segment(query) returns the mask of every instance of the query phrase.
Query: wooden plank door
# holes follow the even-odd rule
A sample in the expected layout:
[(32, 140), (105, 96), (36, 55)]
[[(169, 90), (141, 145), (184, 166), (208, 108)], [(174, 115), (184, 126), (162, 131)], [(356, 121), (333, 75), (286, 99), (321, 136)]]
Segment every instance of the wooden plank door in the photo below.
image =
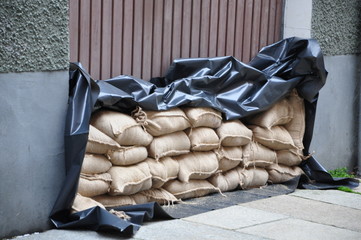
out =
[(153, 77), (163, 76), (172, 60), (178, 58), (226, 56), (231, 55), (246, 63), (263, 47), (280, 40), (283, 9), (283, 0), (69, 0), (70, 60), (80, 62), (94, 79), (107, 79), (121, 74), (130, 75), (147, 80)]

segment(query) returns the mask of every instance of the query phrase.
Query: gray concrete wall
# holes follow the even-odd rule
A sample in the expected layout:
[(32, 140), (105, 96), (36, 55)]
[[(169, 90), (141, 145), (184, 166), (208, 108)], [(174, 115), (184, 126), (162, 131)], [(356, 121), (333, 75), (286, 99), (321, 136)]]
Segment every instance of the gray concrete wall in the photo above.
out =
[(315, 152), (315, 158), (327, 169), (333, 169), (341, 167), (347, 167), (350, 171), (357, 165), (358, 145), (357, 138), (358, 124), (358, 98), (359, 92), (357, 88), (359, 76), (358, 68), (361, 61), (361, 57), (354, 55), (341, 55), (339, 56), (325, 56), (325, 62), (326, 68), (329, 72), (327, 82), (320, 92), (319, 96), (314, 133), (310, 150)]
[(299, 37), (314, 38), (318, 41), (325, 56), (325, 66), (329, 73), (326, 84), (320, 92), (313, 138), (310, 151), (315, 150), (315, 156), (324, 167), (329, 170), (341, 167), (347, 167), (350, 171), (359, 164), (360, 157), (358, 153), (359, 143), (358, 130), (359, 132), (359, 104), (360, 72), (361, 14), (361, 1), (355, 0), (340, 1), (336, 0), (285, 0), (284, 37), (298, 36)]
[(60, 190), (61, 185), (65, 177), (64, 152), (64, 131), (68, 94), (68, 68), (69, 64), (68, 35), (68, 0), (1, 0), (0, 7), (0, 103), (0, 239), (50, 228), (49, 214)]
[(341, 167), (346, 167), (351, 171), (359, 165), (360, 156), (358, 155), (359, 141), (358, 129), (360, 124), (359, 119), (359, 104), (361, 45), (361, 1), (357, 0), (338, 1), (336, 0), (314, 0), (313, 4), (311, 37), (317, 39), (325, 56), (326, 69), (330, 72), (325, 87), (321, 90), (319, 98), (318, 111), (316, 116), (315, 131), (312, 147), (316, 150), (316, 158), (328, 169), (333, 169)]
[(62, 182), (65, 177), (64, 154), (64, 133), (65, 115), (67, 103), (68, 85), (68, 71), (56, 71), (54, 72), (16, 73), (0, 74), (0, 81), (1, 85), (0, 92), (1, 111), (0, 120), (0, 197), (0, 237), (13, 236), (30, 232), (39, 231), (49, 228), (49, 215), (60, 189)]

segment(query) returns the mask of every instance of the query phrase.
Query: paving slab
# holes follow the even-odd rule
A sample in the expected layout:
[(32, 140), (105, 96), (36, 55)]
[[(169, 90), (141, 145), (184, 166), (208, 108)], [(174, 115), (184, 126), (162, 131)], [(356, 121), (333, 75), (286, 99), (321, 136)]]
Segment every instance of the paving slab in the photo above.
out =
[(68, 230), (52, 229), (54, 230), (49, 230), (44, 232), (38, 233), (28, 234), (14, 238), (14, 239), (19, 240), (50, 240), (48, 239), (57, 240), (75, 240), (73, 239), (82, 240), (98, 240), (100, 239), (105, 240), (128, 239), (132, 239), (137, 240), (137, 238), (122, 237), (118, 235), (107, 233), (99, 233), (94, 231), (80, 230)]
[(361, 226), (360, 222), (361, 216), (361, 210), (341, 206), (299, 197), (287, 195), (283, 195), (242, 204), (240, 206), (248, 207), (270, 212), (291, 216), (292, 217), (322, 224), (334, 226), (351, 230), (361, 232)]
[(361, 195), (359, 194), (350, 193), (337, 190), (297, 190), (293, 193), (289, 195), (294, 196), (295, 196), (329, 203), (343, 206), (357, 209), (361, 210)]
[(220, 195), (191, 200), (184, 204), (179, 204), (177, 208), (173, 208), (174, 214), (178, 211), (188, 211), (185, 218), (166, 221), (154, 221), (145, 223), (135, 235), (129, 238), (107, 233), (100, 233), (92, 231), (74, 230), (52, 230), (41, 233), (22, 236), (15, 239), (33, 240), (58, 239), (103, 239), (107, 240), (118, 239), (150, 240), (175, 239), (225, 239), (229, 240), (236, 239), (329, 239), (361, 239), (361, 211), (359, 207), (360, 195), (332, 190), (297, 190), (293, 194), (277, 196), (269, 198), (268, 196), (273, 194), (273, 188), (266, 188), (267, 192), (254, 190), (224, 193), (229, 197), (224, 197)]
[[(195, 198), (187, 200), (180, 204), (180, 205), (184, 204), (186, 206), (190, 206), (204, 208), (210, 210), (214, 210), (223, 208), (239, 204), (240, 203), (248, 202), (257, 200), (265, 198), (265, 196), (263, 196), (256, 194), (249, 193), (246, 191), (238, 190), (240, 191), (228, 192), (221, 194), (214, 194), (198, 198)], [(177, 207), (176, 204), (175, 207)]]
[(237, 240), (241, 239), (248, 240), (257, 240), (270, 239), (265, 237), (257, 236), (250, 234), (238, 232), (196, 223), (191, 222), (177, 219), (179, 220), (174, 220), (148, 223), (137, 232), (134, 237), (138, 239), (147, 240), (186, 240), (184, 239), (191, 240), (215, 240), (213, 239), (222, 240)]
[(240, 206), (234, 206), (212, 211), (205, 213), (185, 218), (183, 220), (190, 221), (215, 226), (227, 229), (235, 229), (264, 223), (286, 218), (289, 216), (264, 211)]
[(167, 206), (163, 206), (163, 208), (168, 214), (174, 218), (182, 218), (198, 214), (204, 213), (209, 211), (209, 209), (207, 208), (202, 207), (198, 205), (187, 202), (184, 203), (183, 203)]
[(248, 190), (239, 190), (228, 192), (222, 194), (216, 193), (206, 196), (198, 198), (186, 199), (181, 203), (162, 207), (166, 212), (175, 218), (182, 218), (206, 212), (231, 206), (236, 205), (240, 203), (248, 202), (270, 197), (288, 193), (295, 191), (294, 190), (292, 181), (291, 184), (281, 184), (269, 185), (265, 187), (261, 188), (257, 188)]
[(361, 233), (359, 232), (344, 229), (322, 224), (296, 219), (284, 219), (277, 221), (267, 223), (237, 230), (243, 233), (255, 234), (262, 237), (262, 236), (277, 240), (294, 240), (317, 239), (338, 240), (342, 239), (353, 240), (357, 240), (361, 239)]

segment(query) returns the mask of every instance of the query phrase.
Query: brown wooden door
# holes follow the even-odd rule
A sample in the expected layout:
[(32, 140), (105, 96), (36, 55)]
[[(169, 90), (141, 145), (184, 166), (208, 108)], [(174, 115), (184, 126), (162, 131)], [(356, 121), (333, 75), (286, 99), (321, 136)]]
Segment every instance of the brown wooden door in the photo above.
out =
[(94, 79), (107, 79), (121, 74), (130, 75), (147, 80), (153, 77), (163, 76), (170, 63), (176, 58), (209, 57), (231, 55), (246, 63), (263, 47), (279, 40), (281, 33), (281, 23), (283, 12), (283, 0), (69, 0), (70, 34), (70, 60), (80, 62)]

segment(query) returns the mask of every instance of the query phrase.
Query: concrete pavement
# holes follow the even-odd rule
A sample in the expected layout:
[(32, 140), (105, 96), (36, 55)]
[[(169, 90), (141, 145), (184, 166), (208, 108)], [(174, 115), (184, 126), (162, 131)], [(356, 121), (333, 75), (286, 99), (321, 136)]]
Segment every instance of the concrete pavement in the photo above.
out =
[[(252, 239), (256, 240), (265, 239), (291, 239), (295, 240), (302, 239), (340, 239), (357, 240), (361, 239), (361, 195), (334, 190), (297, 190), (289, 195), (281, 195), (235, 205), (179, 219), (164, 221), (154, 221), (145, 223), (131, 239), (145, 240), (194, 239), (206, 240), (211, 239), (224, 240), (241, 239)], [(65, 239), (126, 239), (115, 235), (77, 230), (52, 230), (40, 233), (15, 238), (26, 240)]]

